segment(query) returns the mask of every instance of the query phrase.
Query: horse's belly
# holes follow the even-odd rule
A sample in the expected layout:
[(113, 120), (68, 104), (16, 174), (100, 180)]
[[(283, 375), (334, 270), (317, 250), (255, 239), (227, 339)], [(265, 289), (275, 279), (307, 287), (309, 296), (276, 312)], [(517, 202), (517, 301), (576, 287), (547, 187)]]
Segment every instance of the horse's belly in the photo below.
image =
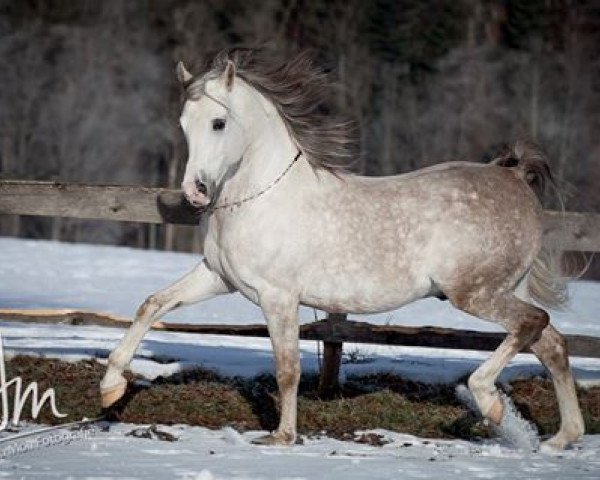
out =
[(430, 294), (431, 290), (431, 283), (428, 278), (407, 280), (403, 282), (401, 277), (397, 277), (390, 281), (380, 281), (370, 278), (339, 278), (331, 282), (313, 282), (312, 286), (303, 291), (300, 298), (302, 304), (333, 313), (352, 313), (359, 314), (378, 313), (393, 310)]

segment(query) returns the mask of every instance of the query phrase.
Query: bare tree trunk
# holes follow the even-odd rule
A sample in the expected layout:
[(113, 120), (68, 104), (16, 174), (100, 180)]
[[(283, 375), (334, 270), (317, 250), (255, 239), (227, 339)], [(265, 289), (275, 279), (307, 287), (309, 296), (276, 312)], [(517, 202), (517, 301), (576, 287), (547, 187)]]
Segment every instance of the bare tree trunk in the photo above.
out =
[[(181, 163), (182, 154), (185, 150), (182, 145), (182, 138), (178, 128), (172, 127), (168, 130), (172, 147), (170, 153), (171, 154), (168, 167), (167, 178), (167, 184), (169, 188), (176, 188), (178, 185), (178, 180)], [(175, 240), (177, 234), (181, 234), (181, 230), (174, 225), (169, 224), (165, 226), (164, 244), (163, 246), (164, 250), (171, 251), (175, 249)], [(169, 110), (171, 119), (177, 119), (179, 114), (177, 102), (173, 102)]]
[(156, 224), (150, 224), (148, 230), (148, 248), (152, 250), (156, 250), (157, 246), (157, 231), (158, 229)]
[(62, 234), (62, 230), (63, 220), (61, 217), (53, 217), (52, 222), (51, 239), (55, 241), (60, 241), (62, 237), (61, 232)]
[[(179, 162), (179, 155), (177, 154), (178, 148), (177, 149), (178, 141), (174, 140), (173, 155), (169, 163), (168, 176), (168, 184), (169, 188), (174, 188), (176, 185), (178, 172)], [(168, 223), (165, 227), (165, 233), (164, 250), (170, 251), (174, 250), (176, 230), (176, 226)]]
[[(557, 177), (564, 179), (567, 173), (567, 165), (570, 152), (571, 142), (571, 133), (573, 126), (573, 114), (578, 77), (580, 69), (580, 57), (578, 33), (574, 28), (570, 28), (567, 40), (567, 48), (565, 54), (565, 71), (567, 86), (567, 90), (565, 99), (561, 137), (558, 159), (559, 159)], [(577, 9), (569, 13), (573, 17), (577, 15)], [(567, 20), (570, 23), (574, 21), (572, 17)]]
[(536, 57), (533, 62), (532, 68), (531, 89), (530, 114), (530, 134), (533, 140), (536, 140), (538, 136), (539, 114), (539, 88), (540, 84), (539, 65)]
[(21, 232), (21, 217), (18, 215), (8, 215), (4, 217), (3, 226), (3, 230), (7, 236), (15, 237), (19, 237)]
[(471, 3), (472, 13), (467, 22), (467, 46), (471, 49), (477, 47), (477, 30), (481, 22), (482, 16), (482, 6), (479, 1), (475, 1)]
[(193, 231), (193, 239), (192, 252), (195, 253), (201, 254), (202, 253), (201, 248), (200, 227), (195, 227)]
[[(12, 149), (11, 141), (9, 137), (5, 137), (2, 145), (3, 149), (2, 157), (3, 161), (2, 167), (4, 172), (9, 175), (16, 173), (13, 166), (16, 165)], [(5, 216), (3, 222), (3, 231), (9, 236), (17, 237), (20, 235), (21, 227), (21, 217), (16, 215)]]
[(383, 175), (390, 175), (395, 173), (394, 157), (395, 133), (395, 124), (397, 113), (397, 90), (393, 67), (386, 67), (384, 73), (383, 78), (385, 79), (384, 88), (384, 102), (382, 114), (382, 132), (383, 136), (382, 140), (381, 171)]
[(147, 228), (148, 227), (144, 224), (138, 224), (136, 230), (136, 247), (142, 249), (146, 247), (146, 242), (145, 235)]

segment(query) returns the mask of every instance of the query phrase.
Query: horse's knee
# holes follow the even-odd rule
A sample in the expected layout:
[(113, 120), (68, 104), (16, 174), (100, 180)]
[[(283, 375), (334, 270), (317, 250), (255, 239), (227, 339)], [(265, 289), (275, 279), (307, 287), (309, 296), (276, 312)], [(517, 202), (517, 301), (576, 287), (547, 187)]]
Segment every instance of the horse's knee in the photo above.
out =
[(157, 295), (153, 294), (146, 298), (146, 300), (141, 304), (136, 313), (136, 319), (144, 318), (152, 316), (156, 312), (162, 307), (163, 303)]

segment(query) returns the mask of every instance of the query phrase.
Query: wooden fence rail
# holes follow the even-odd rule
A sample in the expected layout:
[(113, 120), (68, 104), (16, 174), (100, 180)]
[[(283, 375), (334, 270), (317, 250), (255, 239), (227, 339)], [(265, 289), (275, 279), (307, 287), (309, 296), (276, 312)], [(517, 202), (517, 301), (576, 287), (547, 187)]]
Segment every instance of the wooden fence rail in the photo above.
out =
[(52, 182), (9, 180), (0, 180), (0, 214), (11, 214), (41, 216), (54, 216), (148, 223), (198, 224), (199, 218), (197, 210), (188, 203), (180, 190), (134, 186), (98, 185), (73, 184)]
[[(343, 343), (347, 342), (385, 345), (427, 347), (449, 349), (492, 351), (496, 349), (505, 336), (503, 332), (485, 332), (435, 327), (414, 327), (390, 325), (374, 325), (369, 323), (341, 319), (341, 314), (334, 317), (305, 324), (300, 326), (300, 338), (304, 340), (316, 340), (332, 343)], [(73, 310), (24, 310), (0, 309), (0, 320), (34, 323), (84, 326), (88, 325), (124, 328), (129, 327), (131, 323), (129, 319), (108, 314)], [(268, 337), (268, 330), (264, 323), (236, 325), (216, 324), (197, 324), (162, 322), (157, 322), (152, 325), (152, 330), (185, 333), (223, 335), (231, 336)], [(566, 335), (570, 356), (600, 358), (600, 338), (580, 335)]]

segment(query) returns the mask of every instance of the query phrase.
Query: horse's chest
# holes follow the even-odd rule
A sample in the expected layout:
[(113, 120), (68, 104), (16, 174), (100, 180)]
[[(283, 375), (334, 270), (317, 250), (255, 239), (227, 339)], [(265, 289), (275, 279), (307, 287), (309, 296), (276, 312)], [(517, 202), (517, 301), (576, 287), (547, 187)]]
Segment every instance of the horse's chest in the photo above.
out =
[(260, 243), (250, 235), (246, 235), (233, 228), (209, 228), (204, 243), (204, 254), (207, 262), (214, 271), (226, 279), (244, 294), (246, 289), (251, 283), (255, 269), (255, 265), (263, 253)]
[(204, 241), (204, 255), (206, 261), (213, 271), (226, 278), (229, 278), (228, 271), (229, 259), (225, 249), (223, 247), (223, 235), (215, 228), (207, 228), (206, 235)]

